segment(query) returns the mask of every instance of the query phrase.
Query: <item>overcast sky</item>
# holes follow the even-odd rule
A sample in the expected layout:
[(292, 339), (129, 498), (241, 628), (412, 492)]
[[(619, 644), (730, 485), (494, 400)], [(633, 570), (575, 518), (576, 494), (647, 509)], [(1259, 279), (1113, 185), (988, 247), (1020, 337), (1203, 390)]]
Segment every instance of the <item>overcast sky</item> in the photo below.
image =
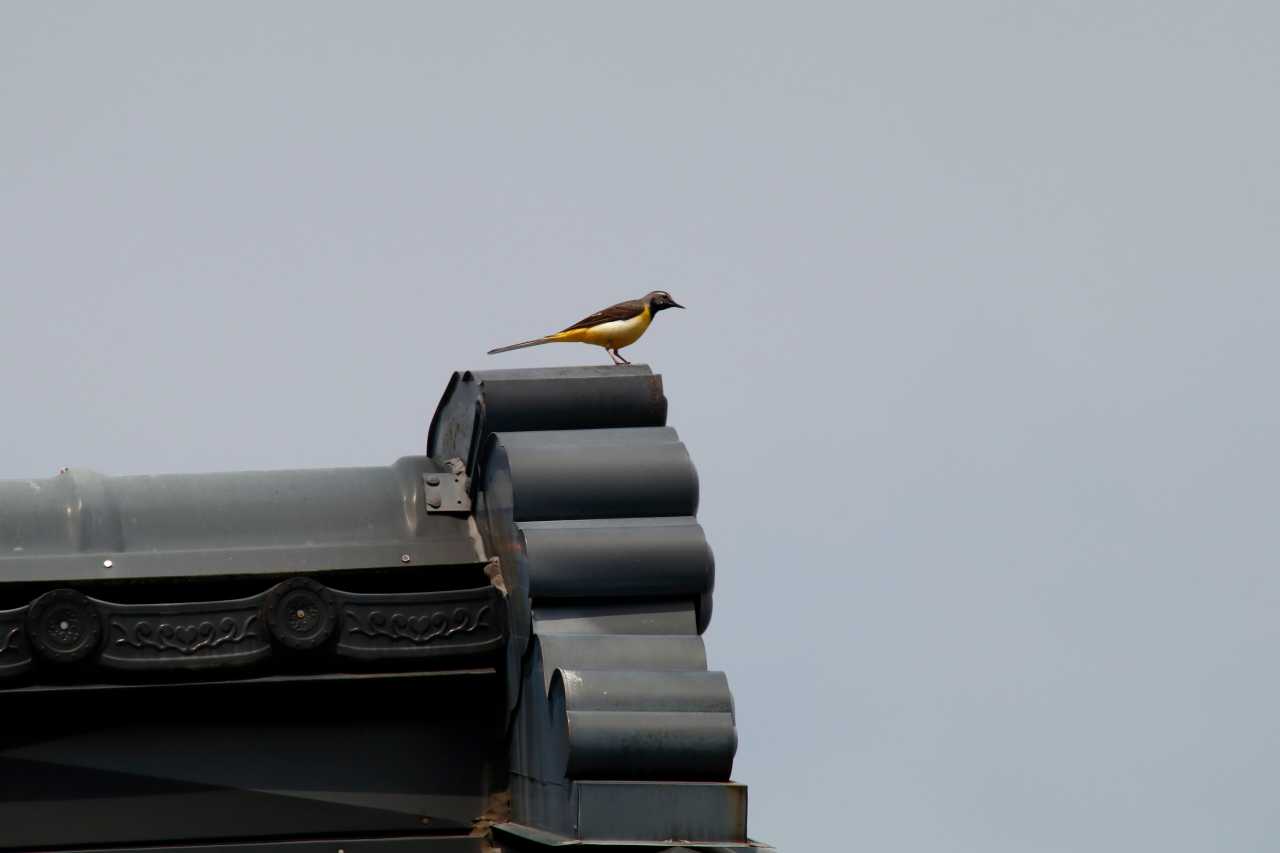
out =
[(1280, 6), (1265, 2), (972, 2), (828, 4), (7, 3), (0, 7), (0, 478), (44, 477), (69, 464), (114, 474), (380, 464), (422, 451), (427, 422), (452, 369), (609, 362), (603, 351), (566, 344), (487, 357), (486, 349), (558, 329), (609, 303), (663, 287), (689, 310), (666, 312), (626, 355), (664, 375), (671, 417), (700, 470), (701, 518), (717, 557), (717, 600), (707, 640), (712, 668), (726, 670), (737, 702), (740, 747), (733, 776), (750, 786), (751, 834), (790, 851), (1257, 851), (1280, 840), (1280, 578), (1276, 521), (1280, 267)]

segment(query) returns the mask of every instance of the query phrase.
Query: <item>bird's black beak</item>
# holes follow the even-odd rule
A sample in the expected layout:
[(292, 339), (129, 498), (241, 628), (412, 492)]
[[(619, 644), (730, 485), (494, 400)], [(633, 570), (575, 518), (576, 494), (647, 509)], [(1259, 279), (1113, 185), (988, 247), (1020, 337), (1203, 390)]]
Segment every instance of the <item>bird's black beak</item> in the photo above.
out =
[(675, 307), (683, 309), (686, 307), (681, 305), (673, 300), (670, 300), (668, 304), (672, 307)]

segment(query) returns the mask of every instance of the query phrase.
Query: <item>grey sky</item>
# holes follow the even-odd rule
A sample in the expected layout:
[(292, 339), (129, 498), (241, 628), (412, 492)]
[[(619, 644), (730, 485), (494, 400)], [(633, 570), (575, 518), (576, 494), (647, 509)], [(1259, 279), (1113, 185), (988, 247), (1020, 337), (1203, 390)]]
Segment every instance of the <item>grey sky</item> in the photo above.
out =
[(426, 424), (451, 369), (608, 362), (603, 352), (572, 344), (486, 357), (485, 349), (557, 329), (602, 306), (661, 286), (683, 303), (625, 355), (664, 374), (671, 412), (703, 479), (701, 517), (717, 556), (717, 608), (707, 639), (712, 667), (727, 670), (740, 716), (736, 778), (751, 785), (751, 833), (789, 850), (1013, 851), (1260, 850), (1280, 839), (1280, 692), (1272, 675), (1280, 649), (1275, 375), (1280, 261), (1280, 13), (1274, 3), (1107, 3), (660, 4), (435, 5), (405, 3), (5, 4), (0, 11), (0, 378), (5, 402), (0, 477), (49, 476), (64, 464), (128, 473), (377, 464), (423, 450)]

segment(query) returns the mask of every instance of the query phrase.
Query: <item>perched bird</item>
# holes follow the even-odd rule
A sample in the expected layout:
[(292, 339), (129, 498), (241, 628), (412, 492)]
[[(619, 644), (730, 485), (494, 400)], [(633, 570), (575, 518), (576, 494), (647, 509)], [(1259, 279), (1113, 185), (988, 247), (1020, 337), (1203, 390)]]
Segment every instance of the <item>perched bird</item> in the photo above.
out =
[(490, 350), (489, 355), (555, 342), (580, 342), (604, 347), (616, 364), (631, 364), (617, 352), (622, 348), (631, 345), (643, 335), (658, 312), (672, 307), (683, 308), (666, 291), (653, 291), (639, 299), (628, 300), (596, 312), (561, 331), (543, 337)]

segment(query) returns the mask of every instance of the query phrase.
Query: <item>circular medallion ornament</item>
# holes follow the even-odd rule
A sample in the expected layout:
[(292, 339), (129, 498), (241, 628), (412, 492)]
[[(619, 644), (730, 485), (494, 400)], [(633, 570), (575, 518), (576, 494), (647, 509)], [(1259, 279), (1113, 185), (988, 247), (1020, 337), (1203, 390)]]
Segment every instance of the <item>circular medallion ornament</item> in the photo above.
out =
[(33, 650), (47, 661), (55, 663), (74, 663), (85, 659), (96, 651), (102, 634), (101, 620), (97, 611), (87, 597), (73, 590), (60, 589), (44, 593), (31, 604), (26, 615), (28, 636)]
[(323, 645), (333, 633), (337, 622), (336, 600), (332, 592), (322, 585), (308, 578), (293, 578), (274, 587), (268, 595), (266, 603), (267, 622), (274, 637), (285, 647), (297, 650), (308, 650)]

